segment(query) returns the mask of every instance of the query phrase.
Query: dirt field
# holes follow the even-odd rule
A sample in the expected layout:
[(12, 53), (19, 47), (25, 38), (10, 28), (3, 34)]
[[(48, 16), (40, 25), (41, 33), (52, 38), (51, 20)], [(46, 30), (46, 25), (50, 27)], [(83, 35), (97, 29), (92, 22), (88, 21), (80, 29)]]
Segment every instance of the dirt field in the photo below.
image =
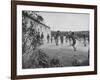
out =
[(64, 41), (64, 44), (60, 44), (60, 42), (58, 46), (55, 45), (55, 42), (51, 43), (47, 43), (49, 44), (45, 43), (45, 44), (40, 46), (39, 48), (43, 50), (44, 50), (45, 53), (53, 57), (56, 57), (60, 59), (64, 66), (85, 66), (89, 65), (88, 52), (88, 45), (89, 47), (88, 43), (86, 47), (84, 47), (83, 41), (77, 41), (76, 47), (77, 49), (77, 51), (74, 51), (72, 47), (72, 46), (69, 45), (69, 42), (65, 43)]

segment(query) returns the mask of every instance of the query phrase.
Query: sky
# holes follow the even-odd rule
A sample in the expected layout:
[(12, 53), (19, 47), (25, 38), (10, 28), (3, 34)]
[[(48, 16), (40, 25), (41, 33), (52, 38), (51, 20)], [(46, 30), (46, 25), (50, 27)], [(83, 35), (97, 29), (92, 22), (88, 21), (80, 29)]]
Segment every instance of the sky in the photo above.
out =
[(51, 30), (58, 31), (56, 30), (65, 31), (85, 31), (89, 30), (89, 14), (75, 13), (68, 13), (54, 12), (38, 12), (38, 14), (42, 16), (44, 19), (44, 23), (49, 26)]

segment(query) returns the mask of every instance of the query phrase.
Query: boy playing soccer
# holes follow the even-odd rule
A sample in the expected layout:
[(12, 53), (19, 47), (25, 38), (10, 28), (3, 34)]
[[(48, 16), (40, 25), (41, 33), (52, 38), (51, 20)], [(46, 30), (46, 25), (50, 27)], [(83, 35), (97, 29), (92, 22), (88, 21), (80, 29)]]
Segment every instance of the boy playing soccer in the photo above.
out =
[(76, 46), (75, 48), (76, 42), (76, 38), (74, 32), (72, 32), (70, 36), (72, 40), (72, 46), (74, 50), (75, 52), (76, 50)]

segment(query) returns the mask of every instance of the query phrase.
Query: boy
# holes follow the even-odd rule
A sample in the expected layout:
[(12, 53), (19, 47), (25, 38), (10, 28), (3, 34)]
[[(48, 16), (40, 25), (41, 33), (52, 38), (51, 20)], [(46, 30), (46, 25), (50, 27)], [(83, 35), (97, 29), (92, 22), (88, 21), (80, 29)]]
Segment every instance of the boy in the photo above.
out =
[(75, 52), (76, 50), (76, 46), (75, 48), (76, 42), (76, 38), (74, 32), (72, 32), (70, 36), (70, 39), (71, 37), (73, 44), (72, 42), (72, 46), (74, 50)]

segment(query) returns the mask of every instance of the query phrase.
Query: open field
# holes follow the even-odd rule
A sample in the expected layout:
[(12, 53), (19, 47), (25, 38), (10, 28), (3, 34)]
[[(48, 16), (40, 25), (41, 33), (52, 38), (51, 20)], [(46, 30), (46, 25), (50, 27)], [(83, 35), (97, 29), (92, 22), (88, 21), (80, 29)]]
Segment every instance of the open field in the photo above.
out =
[(50, 56), (59, 58), (62, 62), (64, 66), (73, 66), (75, 61), (76, 60), (80, 62), (80, 63), (84, 63), (82, 62), (87, 61), (85, 64), (81, 64), (81, 65), (86, 66), (89, 64), (88, 57), (88, 45), (85, 47), (84, 48), (83, 42), (77, 41), (76, 48), (77, 46), (77, 51), (74, 51), (72, 47), (72, 46), (69, 45), (69, 41), (68, 43), (61, 44), (57, 46), (56, 47), (55, 43), (51, 43), (47, 44), (46, 43), (38, 48), (40, 48), (40, 49), (44, 50), (44, 52)]

